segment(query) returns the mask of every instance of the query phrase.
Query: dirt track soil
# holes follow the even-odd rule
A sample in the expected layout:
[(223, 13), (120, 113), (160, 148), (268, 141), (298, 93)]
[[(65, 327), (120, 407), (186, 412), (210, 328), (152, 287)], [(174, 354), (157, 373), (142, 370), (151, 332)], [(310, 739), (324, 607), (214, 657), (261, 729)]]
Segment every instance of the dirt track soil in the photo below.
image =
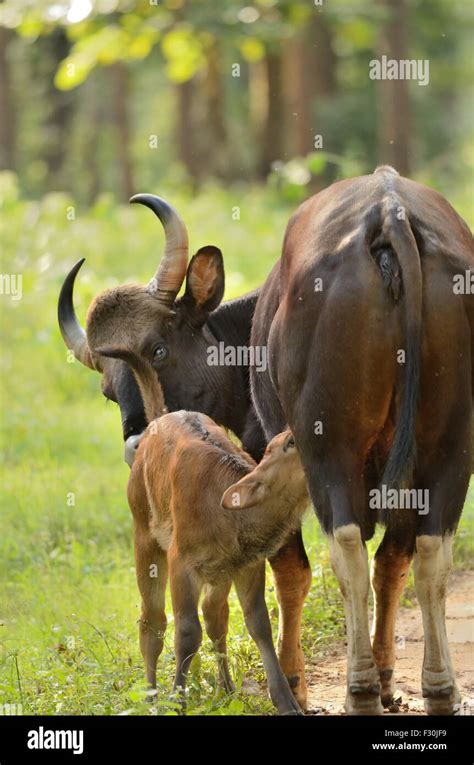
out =
[[(448, 639), (458, 684), (464, 704), (464, 713), (474, 714), (474, 571), (458, 571), (451, 574), (446, 609)], [(424, 714), (423, 702), (421, 694), (421, 672), (424, 646), (421, 610), (417, 607), (400, 609), (397, 621), (397, 660), (395, 670), (396, 685), (398, 690), (396, 697), (402, 697), (398, 713)], [(345, 646), (342, 642), (315, 665), (307, 668), (310, 712), (329, 715), (344, 715), (345, 679), (346, 667)]]

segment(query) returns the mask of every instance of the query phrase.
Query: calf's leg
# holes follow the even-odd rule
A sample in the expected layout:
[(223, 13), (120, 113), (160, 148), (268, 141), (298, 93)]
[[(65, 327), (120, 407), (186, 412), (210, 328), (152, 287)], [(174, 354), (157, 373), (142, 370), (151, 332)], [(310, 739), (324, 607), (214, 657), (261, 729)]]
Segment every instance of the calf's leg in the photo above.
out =
[(163, 648), (164, 638), (167, 622), (165, 611), (165, 597), (168, 569), (166, 552), (161, 549), (151, 534), (149, 530), (147, 521), (135, 518), (134, 527), (134, 540), (137, 581), (142, 600), (141, 616), (139, 620), (139, 638), (141, 652), (144, 660), (146, 679), (152, 688), (156, 688), (156, 670), (157, 662)]
[(258, 647), (267, 678), (269, 693), (272, 701), (280, 714), (289, 715), (301, 714), (301, 709), (294, 696), (280, 665), (275, 651), (269, 617), (264, 595), (265, 585), (265, 563), (261, 562), (255, 566), (248, 567), (240, 571), (234, 578), (237, 594), (243, 611), (247, 629)]
[(205, 622), (206, 631), (213, 645), (217, 657), (219, 685), (227, 692), (233, 692), (235, 688), (229, 671), (226, 642), (228, 627), (229, 610), (228, 599), (232, 581), (228, 580), (218, 585), (206, 585), (204, 598), (202, 604), (202, 609)]
[(202, 631), (198, 615), (199, 587), (191, 575), (182, 565), (175, 551), (169, 550), (169, 566), (170, 584), (175, 624), (175, 647), (176, 671), (173, 689), (181, 691), (181, 700), (184, 712), (185, 706), (185, 693), (186, 677), (192, 659), (199, 649), (202, 638)]

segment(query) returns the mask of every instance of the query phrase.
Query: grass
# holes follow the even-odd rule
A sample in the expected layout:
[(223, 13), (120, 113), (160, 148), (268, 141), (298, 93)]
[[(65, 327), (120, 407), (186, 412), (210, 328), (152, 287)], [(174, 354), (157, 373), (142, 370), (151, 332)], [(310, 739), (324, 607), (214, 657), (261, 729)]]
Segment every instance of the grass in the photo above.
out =
[[(19, 202), (12, 176), (0, 176), (0, 195), (3, 199), (1, 273), (23, 275), (23, 298), (17, 302), (0, 295), (0, 323), (4, 342), (1, 355), (2, 510), (0, 526), (0, 704), (22, 704), (24, 714), (176, 714), (176, 701), (169, 695), (174, 668), (171, 618), (159, 670), (159, 693), (151, 705), (147, 703), (137, 638), (139, 603), (133, 568), (131, 521), (124, 492), (129, 470), (123, 462), (119, 411), (100, 396), (100, 378), (78, 364), (70, 364), (56, 324), (56, 301), (63, 276), (78, 257), (87, 257), (78, 289), (77, 310), (82, 318), (93, 295), (106, 286), (131, 280), (147, 281), (153, 272), (164, 241), (159, 225), (148, 210), (115, 206), (107, 196), (85, 215), (75, 210), (75, 220), (70, 220), (73, 201), (61, 194), (49, 195), (39, 202)], [(227, 298), (260, 284), (279, 255), (283, 233), (292, 209), (262, 189), (208, 189), (195, 200), (175, 193), (169, 197), (187, 219), (192, 251), (209, 242), (222, 246), (227, 272)], [(248, 693), (249, 681), (264, 681), (256, 649), (246, 633), (237, 602), (232, 595), (229, 647), (233, 674), (240, 692), (229, 698), (216, 689), (215, 666), (208, 640), (192, 666), (189, 690), (189, 714), (267, 714), (273, 710), (263, 690)], [(338, 589), (329, 564), (328, 551), (314, 517), (308, 515), (304, 534), (314, 576), (303, 619), (303, 645), (306, 656), (313, 660), (345, 633)], [(474, 517), (474, 494), (471, 490), (456, 543), (455, 564), (466, 567), (472, 559), (472, 521)], [(276, 599), (268, 578), (268, 604), (276, 618)], [(240, 207), (240, 221), (232, 218), (234, 207)], [(406, 603), (413, 597), (409, 584)]]

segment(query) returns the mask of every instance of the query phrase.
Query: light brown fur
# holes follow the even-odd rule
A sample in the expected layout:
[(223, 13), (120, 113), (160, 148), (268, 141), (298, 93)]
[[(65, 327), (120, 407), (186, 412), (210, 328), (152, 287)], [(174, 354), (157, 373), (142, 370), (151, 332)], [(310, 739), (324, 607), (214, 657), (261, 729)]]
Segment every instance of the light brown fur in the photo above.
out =
[[(249, 631), (259, 648), (268, 679), (270, 695), (280, 713), (294, 714), (300, 711), (276, 657), (264, 598), (265, 558), (275, 553), (291, 532), (299, 526), (307, 501), (305, 480), (291, 433), (286, 430), (271, 441), (259, 466), (248, 454), (236, 446), (210, 418), (200, 413), (180, 411), (160, 416), (151, 422), (137, 451), (128, 486), (128, 498), (135, 524), (137, 579), (142, 596), (141, 645), (149, 682), (155, 684), (156, 662), (161, 651), (165, 623), (164, 592), (168, 570), (176, 626), (175, 649), (177, 664), (175, 687), (183, 689), (191, 658), (198, 650), (201, 639), (197, 608), (200, 592), (205, 589), (203, 609), (209, 635), (219, 652), (220, 683), (228, 690), (232, 689), (225, 652), (228, 612), (227, 595), (234, 580)], [(147, 416), (164, 412), (164, 403), (156, 373), (146, 361), (124, 348), (102, 348), (99, 352), (127, 361), (132, 367), (140, 387)], [(153, 562), (157, 586), (151, 588), (147, 571)]]

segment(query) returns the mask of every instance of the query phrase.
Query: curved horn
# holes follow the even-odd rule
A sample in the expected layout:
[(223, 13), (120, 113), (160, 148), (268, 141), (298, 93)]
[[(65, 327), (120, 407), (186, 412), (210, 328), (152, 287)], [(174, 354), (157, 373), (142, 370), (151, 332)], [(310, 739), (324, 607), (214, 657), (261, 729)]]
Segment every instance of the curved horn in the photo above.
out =
[(58, 321), (60, 330), (64, 341), (67, 347), (74, 352), (75, 357), (85, 365), (91, 369), (95, 370), (85, 331), (80, 325), (74, 310), (73, 299), (74, 282), (77, 274), (85, 260), (84, 257), (76, 263), (68, 274), (62, 286), (58, 302)]
[(154, 212), (162, 223), (166, 240), (164, 253), (156, 272), (148, 287), (150, 293), (155, 295), (159, 302), (166, 306), (171, 307), (181, 287), (186, 273), (188, 258), (188, 238), (186, 226), (174, 208), (157, 196), (150, 194), (137, 194), (130, 199), (130, 203), (136, 203), (143, 204)]

